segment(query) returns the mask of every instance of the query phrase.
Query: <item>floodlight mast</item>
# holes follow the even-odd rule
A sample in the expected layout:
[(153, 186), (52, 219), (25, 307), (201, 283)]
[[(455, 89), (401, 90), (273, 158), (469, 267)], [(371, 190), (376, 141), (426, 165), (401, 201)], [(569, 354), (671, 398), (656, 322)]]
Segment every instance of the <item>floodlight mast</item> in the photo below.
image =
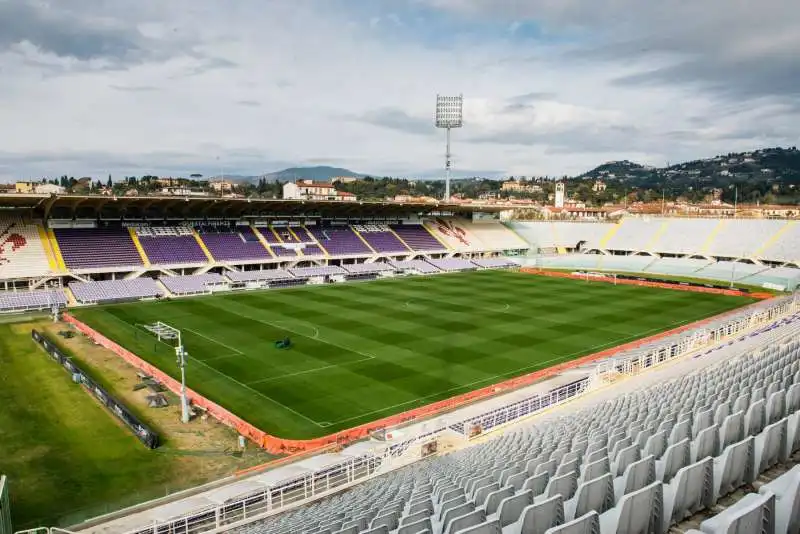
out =
[(189, 423), (190, 416), (189, 409), (189, 404), (186, 386), (186, 357), (188, 357), (188, 353), (183, 345), (182, 340), (181, 331), (178, 329), (159, 321), (157, 324), (160, 330), (158, 334), (159, 341), (162, 337), (161, 333), (164, 332), (171, 334), (177, 341), (177, 345), (175, 351), (177, 358), (177, 362), (180, 368), (181, 374), (181, 389), (180, 393), (181, 401), (181, 419), (182, 423)]
[(461, 128), (463, 125), (463, 95), (453, 96), (445, 96), (437, 94), (437, 99), (435, 119), (435, 124), (437, 128), (446, 129), (446, 140), (445, 169), (446, 173), (445, 180), (445, 191), (444, 200), (447, 201), (450, 197), (450, 181), (451, 159), (450, 136), (452, 128)]

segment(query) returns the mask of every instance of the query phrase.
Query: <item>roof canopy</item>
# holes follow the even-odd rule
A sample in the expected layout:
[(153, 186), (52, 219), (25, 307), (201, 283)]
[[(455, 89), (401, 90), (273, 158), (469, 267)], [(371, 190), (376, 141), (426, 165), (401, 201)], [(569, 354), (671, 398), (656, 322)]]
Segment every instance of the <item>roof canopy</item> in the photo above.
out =
[(448, 212), (460, 214), (483, 212), (494, 213), (514, 208), (505, 205), (440, 203), (411, 203), (368, 201), (350, 202), (225, 198), (216, 197), (134, 196), (4, 194), (0, 194), (0, 210), (11, 209), (25, 211), (38, 218), (127, 218), (131, 219), (148, 218), (270, 218), (293, 217), (348, 218), (371, 218), (376, 217), (397, 218), (439, 212)]

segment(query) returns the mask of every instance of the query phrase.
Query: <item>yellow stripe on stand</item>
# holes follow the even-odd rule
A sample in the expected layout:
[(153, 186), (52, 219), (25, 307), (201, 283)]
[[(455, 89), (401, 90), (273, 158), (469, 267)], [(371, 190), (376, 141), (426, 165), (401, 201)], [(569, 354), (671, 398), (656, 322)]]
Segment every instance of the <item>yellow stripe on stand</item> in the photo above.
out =
[(410, 251), (412, 252), (415, 250), (405, 242), (398, 233), (396, 233), (390, 226), (386, 226), (392, 234)]
[(49, 241), (54, 254), (57, 266), (59, 271), (68, 271), (66, 266), (62, 255), (60, 249), (58, 242), (53, 230), (49, 228), (48, 233)]
[(422, 226), (428, 233), (442, 245), (445, 250), (452, 250), (452, 248), (444, 241), (437, 236), (434, 231), (427, 227), (427, 224), (424, 222)]
[(150, 262), (145, 251), (142, 246), (137, 234), (133, 227), (129, 227), (129, 233), (134, 244), (141, 257), (144, 266), (149, 268)]
[(255, 226), (251, 227), (253, 232), (257, 237), (261, 243), (267, 250), (271, 257), (276, 257), (272, 250), (269, 243), (260, 231)]
[(48, 235), (46, 231), (42, 225), (36, 224), (37, 228), (41, 242), (45, 252), (49, 266), (51, 272), (56, 272), (59, 270), (50, 242)]
[(377, 253), (369, 244), (365, 239), (351, 224), (350, 228), (365, 245), (370, 250), (374, 253)]
[(611, 239), (620, 229), (625, 219), (623, 218), (617, 223), (613, 225), (603, 237), (598, 244), (598, 248), (605, 249), (606, 245)]
[(198, 244), (206, 256), (209, 262), (213, 262), (215, 261), (212, 255), (206, 245), (202, 240), (198, 232), (194, 229), (191, 230)]
[(700, 250), (700, 253), (703, 254), (707, 253), (710, 249), (713, 242), (717, 236), (727, 224), (727, 219), (721, 219), (708, 236)]

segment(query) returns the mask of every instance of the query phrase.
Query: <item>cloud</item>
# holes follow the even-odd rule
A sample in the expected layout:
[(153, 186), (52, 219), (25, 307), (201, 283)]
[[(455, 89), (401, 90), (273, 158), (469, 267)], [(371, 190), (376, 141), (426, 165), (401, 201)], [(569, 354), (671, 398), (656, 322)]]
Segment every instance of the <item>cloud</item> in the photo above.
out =
[(371, 110), (356, 118), (356, 120), (372, 125), (390, 129), (405, 133), (419, 135), (424, 135), (428, 136), (433, 134), (432, 126), (433, 122), (418, 116), (412, 116), (406, 112), (400, 109), (388, 107)]
[(135, 86), (137, 85), (124, 86), (112, 84), (108, 86), (116, 91), (131, 92), (144, 92), (157, 91), (158, 87), (154, 86), (144, 85)]
[(69, 57), (81, 60), (87, 60), (99, 58), (111, 58), (117, 60), (140, 54), (144, 38), (136, 29), (120, 24), (116, 21), (103, 18), (81, 17), (61, 8), (59, 4), (47, 4), (22, 0), (6, 0), (0, 3), (0, 50), (19, 43), (28, 42), (45, 52), (61, 57)]
[(800, 61), (800, 12), (791, 0), (763, 0), (756, 9), (746, 3), (709, 0), (705, 2), (618, 0), (413, 0), (353, 2), (342, 0), (239, 0), (234, 3), (141, 0), (53, 2), (0, 0), (0, 123), (13, 126), (0, 130), (0, 179), (59, 174), (219, 173), (217, 161), (230, 173), (253, 175), (304, 162), (329, 163), (371, 174), (434, 175), (443, 162), (444, 134), (433, 126), (435, 94), (464, 93), (464, 128), (452, 131), (453, 173), (576, 174), (609, 159), (629, 159), (652, 165), (760, 146), (797, 144), (796, 124), (800, 123)]

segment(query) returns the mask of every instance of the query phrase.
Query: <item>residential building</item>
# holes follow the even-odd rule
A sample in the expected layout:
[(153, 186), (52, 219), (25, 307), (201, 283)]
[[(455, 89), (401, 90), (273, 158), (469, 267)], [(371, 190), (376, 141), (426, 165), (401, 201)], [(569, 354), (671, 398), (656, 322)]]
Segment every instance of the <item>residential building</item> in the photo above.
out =
[(229, 180), (223, 178), (218, 179), (213, 179), (209, 181), (209, 186), (213, 191), (221, 193), (230, 192), (236, 187), (235, 183)]
[(294, 182), (288, 182), (283, 185), (283, 199), (308, 200), (350, 201), (357, 201), (356, 196), (348, 192), (337, 191), (332, 184), (325, 182), (320, 182), (306, 179), (302, 179)]
[(502, 183), (501, 188), (502, 191), (511, 192), (537, 193), (542, 191), (542, 187), (538, 184), (520, 180), (512, 179), (509, 180)]
[(46, 184), (34, 184), (34, 192), (37, 194), (61, 194), (65, 193), (65, 188), (59, 185), (50, 184), (44, 183)]

